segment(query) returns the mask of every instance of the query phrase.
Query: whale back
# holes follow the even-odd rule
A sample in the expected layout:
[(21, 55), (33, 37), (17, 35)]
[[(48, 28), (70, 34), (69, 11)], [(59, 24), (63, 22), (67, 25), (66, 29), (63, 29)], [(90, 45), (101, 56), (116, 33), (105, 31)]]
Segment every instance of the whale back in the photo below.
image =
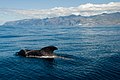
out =
[(41, 48), (43, 49), (37, 50), (26, 50), (28, 49), (23, 50), (23, 49), (18, 52), (17, 51), (17, 55), (24, 56), (24, 57), (31, 56), (52, 56), (53, 55), (53, 51), (59, 49), (57, 47), (53, 46), (49, 46), (45, 47)]

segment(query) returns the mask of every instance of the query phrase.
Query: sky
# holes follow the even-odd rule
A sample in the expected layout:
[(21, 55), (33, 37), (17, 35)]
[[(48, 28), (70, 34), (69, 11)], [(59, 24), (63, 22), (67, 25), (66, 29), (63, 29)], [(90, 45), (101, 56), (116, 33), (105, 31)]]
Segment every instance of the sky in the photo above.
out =
[(104, 13), (106, 12), (107, 13), (120, 11), (120, 1), (118, 0), (0, 0), (0, 24), (2, 24), (6, 22), (7, 21), (11, 21), (23, 19), (40, 18), (52, 17), (61, 16), (65, 16), (73, 14), (78, 15), (88, 16), (93, 15)]
[(95, 4), (95, 3), (99, 4), (103, 3), (101, 4), (105, 3), (114, 2), (119, 2), (119, 0), (0, 0), (0, 8), (13, 8), (17, 9), (15, 8), (20, 9), (49, 9), (47, 8), (51, 9), (49, 8), (60, 7), (72, 7), (79, 6), (81, 4), (91, 3)]

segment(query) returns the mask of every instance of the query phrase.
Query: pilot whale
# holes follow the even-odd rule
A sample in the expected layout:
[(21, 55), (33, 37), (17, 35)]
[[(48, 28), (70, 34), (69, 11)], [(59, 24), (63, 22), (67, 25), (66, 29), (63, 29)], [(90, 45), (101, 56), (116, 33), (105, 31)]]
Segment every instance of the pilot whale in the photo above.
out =
[(58, 48), (54, 46), (46, 46), (48, 47), (44, 47), (39, 50), (31, 50), (23, 49), (18, 52), (17, 51), (17, 55), (25, 57), (29, 57), (40, 58), (55, 58), (57, 56), (54, 54), (54, 50), (58, 50)]

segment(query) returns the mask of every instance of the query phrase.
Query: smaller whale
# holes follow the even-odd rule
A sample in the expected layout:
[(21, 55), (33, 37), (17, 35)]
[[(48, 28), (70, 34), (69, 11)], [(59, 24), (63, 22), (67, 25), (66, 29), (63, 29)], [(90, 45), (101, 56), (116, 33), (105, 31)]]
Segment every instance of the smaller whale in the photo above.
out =
[(58, 50), (58, 48), (54, 46), (48, 46), (46, 47), (41, 48), (43, 49), (37, 50), (31, 50), (23, 49), (18, 52), (17, 51), (17, 55), (25, 57), (29, 57), (40, 58), (55, 58), (57, 56), (54, 54), (54, 50)]

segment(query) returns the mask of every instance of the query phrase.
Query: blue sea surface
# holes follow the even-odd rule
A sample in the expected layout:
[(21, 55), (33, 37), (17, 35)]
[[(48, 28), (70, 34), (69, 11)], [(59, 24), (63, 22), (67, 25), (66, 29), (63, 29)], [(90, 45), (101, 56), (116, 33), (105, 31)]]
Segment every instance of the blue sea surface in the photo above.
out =
[[(70, 26), (40, 26), (42, 27), (34, 26), (0, 26), (0, 80), (120, 80), (120, 26), (114, 27), (90, 27)], [(50, 60), (34, 58), (27, 58), (14, 55), (21, 49), (40, 49), (43, 47), (51, 45), (58, 47), (58, 50), (54, 52), (56, 54), (66, 58), (65, 59), (61, 58), (55, 58), (54, 60)]]

